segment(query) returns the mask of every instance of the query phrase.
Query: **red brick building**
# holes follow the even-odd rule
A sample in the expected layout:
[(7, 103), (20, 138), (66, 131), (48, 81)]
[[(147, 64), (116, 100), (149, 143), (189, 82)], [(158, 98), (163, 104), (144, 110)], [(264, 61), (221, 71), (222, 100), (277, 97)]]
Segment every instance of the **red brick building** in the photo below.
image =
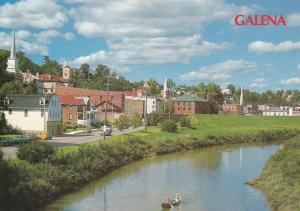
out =
[(107, 119), (108, 121), (112, 121), (117, 118), (122, 114), (124, 113), (125, 101), (125, 96), (123, 92), (117, 91), (109, 91), (108, 96), (106, 91), (88, 89), (69, 87), (64, 87), (56, 86), (54, 92), (59, 96), (65, 96), (67, 95), (75, 97), (89, 97), (92, 107), (97, 110), (98, 115), (96, 118), (102, 121), (105, 119), (105, 111), (107, 107)]
[(208, 102), (204, 99), (200, 97), (196, 96), (188, 95), (185, 95), (178, 97), (174, 100), (175, 114), (205, 114), (210, 113), (210, 106)]
[(223, 107), (222, 112), (226, 114), (237, 115), (243, 115), (243, 106), (238, 104), (223, 104)]
[(94, 118), (91, 112), (90, 103), (89, 99), (85, 100), (84, 98), (77, 98), (67, 95), (66, 96), (62, 96), (60, 97), (62, 108), (62, 119), (63, 123), (76, 124), (83, 125), (87, 124), (89, 125)]

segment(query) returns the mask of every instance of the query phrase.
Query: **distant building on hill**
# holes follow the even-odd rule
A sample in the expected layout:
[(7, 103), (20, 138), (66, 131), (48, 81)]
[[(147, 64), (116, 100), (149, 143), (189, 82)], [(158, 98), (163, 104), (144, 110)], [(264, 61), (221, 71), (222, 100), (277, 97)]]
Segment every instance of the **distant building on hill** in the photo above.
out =
[(66, 61), (65, 62), (65, 63), (63, 67), (63, 69), (62, 78), (67, 81), (70, 82), (73, 72), (71, 67), (68, 65)]
[(13, 33), (13, 39), (11, 48), (10, 57), (8, 59), (7, 63), (7, 67), (6, 71), (12, 73), (17, 73), (18, 71), (18, 62), (16, 53), (15, 38), (15, 33)]
[(182, 95), (184, 96), (180, 96), (174, 99), (175, 114), (206, 114), (210, 113), (210, 106), (208, 102), (204, 99), (198, 96), (188, 95)]
[(289, 116), (290, 109), (289, 108), (277, 107), (269, 107), (269, 108), (265, 110), (262, 112), (263, 116)]
[(8, 109), (5, 113), (5, 116), (8, 123), (14, 127), (19, 129), (25, 132), (32, 133), (47, 132), (50, 136), (61, 135), (62, 133), (62, 108), (60, 100), (58, 96), (53, 94), (44, 96), (40, 94), (34, 95), (14, 95), (8, 96), (9, 102)]
[(36, 86), (38, 90), (38, 93), (41, 94), (45, 93), (46, 94), (53, 93), (56, 87), (59, 86), (68, 87), (70, 82), (62, 77), (52, 75), (48, 74), (40, 74), (36, 80), (35, 81)]

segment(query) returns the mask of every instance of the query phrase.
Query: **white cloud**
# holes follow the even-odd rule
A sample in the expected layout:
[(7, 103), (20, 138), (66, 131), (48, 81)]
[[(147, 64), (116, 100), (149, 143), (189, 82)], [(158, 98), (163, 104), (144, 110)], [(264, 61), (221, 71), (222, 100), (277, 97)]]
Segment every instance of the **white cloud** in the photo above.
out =
[(262, 88), (267, 86), (267, 84), (265, 78), (259, 78), (252, 80), (252, 84), (251, 82), (249, 86), (253, 88)]
[(103, 63), (118, 65), (137, 65), (177, 63), (185, 63), (189, 62), (191, 58), (209, 55), (217, 51), (230, 48), (230, 44), (226, 42), (217, 43), (206, 40), (201, 37), (201, 29), (206, 25), (216, 21), (221, 21), (229, 23), (233, 16), (241, 11), (249, 11), (249, 7), (238, 6), (234, 4), (228, 4), (221, 0), (192, 0), (188, 1), (174, 0), (153, 0), (149, 1), (131, 0), (116, 0), (112, 1), (96, 0), (65, 0), (65, 2), (70, 4), (69, 16), (74, 19), (74, 25), (78, 33), (88, 37), (100, 37), (106, 40), (108, 48), (104, 51), (102, 50), (74, 59), (72, 62), (77, 64), (83, 60), (92, 64)]
[(70, 32), (66, 32), (64, 35), (64, 37), (65, 39), (70, 41), (75, 39), (75, 34), (74, 34)]
[(287, 85), (300, 84), (300, 78), (298, 77), (293, 77), (295, 78), (283, 79), (281, 80), (280, 83), (281, 84)]
[(293, 14), (289, 14), (287, 17), (287, 26), (300, 26), (300, 13), (291, 13)]
[[(48, 50), (47, 45), (34, 42), (27, 41), (26, 38), (29, 38), (33, 36), (31, 33), (28, 33), (24, 31), (17, 31), (16, 34), (16, 46), (18, 51), (20, 50), (25, 52), (26, 54), (39, 55), (48, 55)], [(0, 48), (10, 50), (12, 42), (12, 34), (3, 32), (0, 32)]]
[(0, 6), (0, 27), (9, 28), (22, 29), (29, 28), (48, 29), (61, 28), (68, 19), (64, 12), (62, 6), (58, 5), (56, 0), (22, 0), (15, 3), (6, 3)]
[(251, 43), (248, 45), (248, 51), (260, 54), (265, 53), (282, 52), (286, 52), (300, 50), (300, 42), (296, 42), (288, 41), (282, 42), (278, 44), (274, 44), (269, 42), (260, 41), (256, 41)]
[(226, 80), (231, 78), (233, 73), (240, 72), (246, 72), (253, 69), (257, 68), (257, 65), (253, 62), (247, 61), (242, 59), (240, 60), (228, 60), (222, 63), (220, 63), (214, 64), (210, 66), (206, 66), (202, 67), (198, 70), (190, 72), (186, 74), (180, 76), (180, 79), (185, 80), (206, 80), (213, 81)]
[(300, 64), (298, 64), (297, 66), (297, 70), (298, 68), (300, 71)]
[(88, 63), (94, 65), (101, 63), (104, 63), (116, 65), (133, 65), (140, 64), (144, 65), (151, 64), (180, 63), (186, 63), (192, 58), (198, 56), (203, 56), (208, 55), (216, 51), (226, 49), (230, 47), (230, 44), (226, 43), (214, 43), (206, 41), (202, 41), (200, 35), (196, 35), (188, 37), (166, 37), (144, 38), (144, 37), (109, 40), (108, 43), (109, 51), (99, 51), (86, 56), (79, 57), (73, 60), (73, 64), (79, 65), (83, 63)]
[[(233, 4), (227, 4), (222, 0), (192, 0), (188, 1), (174, 0), (152, 0), (147, 2), (136, 0), (116, 0), (114, 1), (90, 1), (77, 7), (73, 7), (70, 11), (70, 16), (75, 18), (75, 27), (78, 32), (88, 37), (93, 37), (97, 36), (104, 37), (128, 37), (132, 36), (136, 37), (167, 36), (193, 34), (197, 33), (204, 25), (216, 21), (221, 21), (228, 20), (240, 11), (246, 11), (251, 9), (244, 7), (239, 7)], [(68, 2), (74, 3), (83, 2), (80, 0), (68, 0)]]
[(45, 43), (50, 43), (52, 39), (58, 37), (60, 34), (60, 32), (56, 30), (45, 30), (47, 31), (42, 31), (36, 34), (35, 35), (36, 38), (38, 42)]

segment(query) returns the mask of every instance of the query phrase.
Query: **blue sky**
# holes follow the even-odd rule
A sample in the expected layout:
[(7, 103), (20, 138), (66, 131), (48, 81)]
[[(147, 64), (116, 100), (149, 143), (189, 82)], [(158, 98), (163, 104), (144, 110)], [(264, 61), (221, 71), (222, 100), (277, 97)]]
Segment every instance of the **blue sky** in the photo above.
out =
[[(0, 4), (0, 48), (9, 49), (11, 41), (11, 31), (16, 30), (17, 48), (23, 51), (36, 62), (42, 62), (42, 55), (48, 55), (62, 63), (66, 59), (71, 66), (77, 67), (82, 63), (88, 63), (93, 67), (100, 63), (107, 64), (120, 74), (131, 80), (143, 80), (154, 78), (161, 82), (167, 77), (172, 78), (178, 84), (195, 84), (212, 81), (224, 86), (230, 83), (257, 91), (284, 89), (298, 89), (300, 81), (300, 2), (293, 0), (271, 0), (267, 1), (255, 0), (191, 0), (187, 1), (177, 0), (151, 0), (147, 1), (137, 0), (117, 0), (113, 1), (95, 0), (47, 0), (43, 1), (37, 0), (7, 1), (2, 0)], [(254, 14), (283, 15), (287, 22), (287, 26), (236, 26), (233, 22), (233, 17), (238, 14)]]

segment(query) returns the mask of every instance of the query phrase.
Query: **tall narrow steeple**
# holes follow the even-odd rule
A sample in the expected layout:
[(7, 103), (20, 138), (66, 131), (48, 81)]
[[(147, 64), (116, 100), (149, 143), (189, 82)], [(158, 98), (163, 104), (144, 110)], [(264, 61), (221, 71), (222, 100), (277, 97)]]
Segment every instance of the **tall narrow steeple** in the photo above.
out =
[(241, 86), (240, 102), (241, 107), (243, 104), (243, 90)]
[(15, 32), (13, 32), (13, 40), (11, 48), (10, 57), (10, 59), (16, 59), (16, 55), (15, 42)]
[(6, 71), (13, 73), (16, 73), (18, 70), (18, 63), (16, 54), (15, 37), (15, 31), (13, 34), (13, 39), (11, 49), (10, 56), (7, 62), (7, 67)]

